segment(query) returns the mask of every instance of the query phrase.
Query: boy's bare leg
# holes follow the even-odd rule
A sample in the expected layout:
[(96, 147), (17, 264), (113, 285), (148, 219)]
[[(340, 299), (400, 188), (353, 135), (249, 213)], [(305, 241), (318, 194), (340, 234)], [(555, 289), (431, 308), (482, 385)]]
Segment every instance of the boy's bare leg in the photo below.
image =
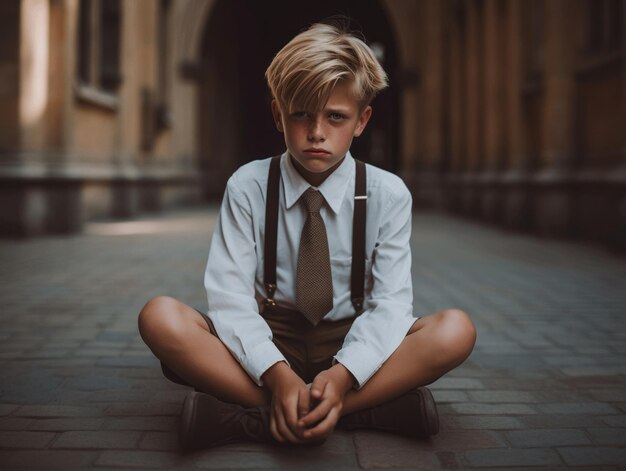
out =
[(369, 381), (359, 391), (350, 387), (349, 372), (342, 365), (338, 364), (320, 373), (312, 383), (311, 394), (320, 401), (319, 405), (299, 421), (299, 425), (308, 428), (304, 433), (305, 439), (312, 439), (326, 437), (332, 432), (340, 415), (344, 415), (370, 408), (399, 397), (415, 387), (429, 384), (464, 361), (472, 351), (476, 336), (475, 328), (466, 313), (457, 309), (448, 309), (420, 319), (414, 322), (407, 335), (396, 350)]
[(159, 296), (149, 301), (142, 310), (138, 319), (140, 333), (144, 341), (156, 356), (182, 378), (200, 390), (211, 394), (223, 401), (236, 403), (246, 407), (252, 407), (270, 404), (266, 390), (257, 386), (244, 371), (222, 342), (209, 331), (206, 322), (196, 310), (171, 297)]
[(359, 390), (351, 390), (345, 395), (342, 414), (346, 414), (374, 406), (396, 397), (415, 387), (429, 384), (460, 364), (469, 356), (475, 343), (476, 333), (474, 326), (466, 313), (457, 309), (448, 309), (419, 319), (415, 322), (398, 348), (367, 383)]

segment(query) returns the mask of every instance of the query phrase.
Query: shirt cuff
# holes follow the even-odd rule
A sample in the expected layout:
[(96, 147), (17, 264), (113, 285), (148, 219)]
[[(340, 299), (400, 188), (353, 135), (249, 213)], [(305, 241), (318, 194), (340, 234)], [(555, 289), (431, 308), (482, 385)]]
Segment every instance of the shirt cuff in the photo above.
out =
[(355, 389), (360, 389), (374, 374), (378, 370), (382, 364), (380, 357), (374, 354), (371, 350), (362, 344), (352, 344), (340, 350), (334, 358), (333, 364), (337, 362), (342, 364), (354, 377), (357, 383)]
[(285, 361), (289, 366), (289, 363), (272, 341), (267, 341), (258, 345), (247, 354), (242, 365), (249, 375), (258, 386), (263, 386), (263, 382), (260, 377), (272, 366), (281, 361)]

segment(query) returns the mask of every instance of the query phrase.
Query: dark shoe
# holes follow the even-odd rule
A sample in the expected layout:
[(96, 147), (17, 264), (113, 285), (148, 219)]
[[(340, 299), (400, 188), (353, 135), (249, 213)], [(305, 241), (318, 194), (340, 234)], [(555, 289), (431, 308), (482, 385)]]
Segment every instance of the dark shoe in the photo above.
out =
[(343, 416), (338, 423), (338, 428), (345, 430), (367, 429), (387, 431), (410, 437), (425, 438), (437, 434), (439, 430), (439, 420), (436, 405), (430, 390), (425, 387), (418, 387), (399, 397), (375, 407)]
[(249, 440), (266, 443), (273, 442), (269, 426), (269, 408), (261, 407), (246, 409), (238, 405), (223, 402), (212, 396), (204, 393), (194, 391), (189, 393), (185, 399), (180, 417), (179, 430), (179, 442), (182, 449), (187, 450), (196, 450), (243, 440)]

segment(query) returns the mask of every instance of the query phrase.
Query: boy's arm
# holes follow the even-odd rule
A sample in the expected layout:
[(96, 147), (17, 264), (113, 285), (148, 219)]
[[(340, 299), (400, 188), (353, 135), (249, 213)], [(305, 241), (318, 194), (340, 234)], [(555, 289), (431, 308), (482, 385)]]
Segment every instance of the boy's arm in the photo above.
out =
[(266, 322), (259, 313), (255, 293), (255, 275), (257, 266), (256, 247), (250, 203), (238, 185), (237, 172), (228, 181), (210, 248), (204, 279), (209, 309), (208, 314), (221, 340), (259, 387), (263, 384), (261, 377), (265, 371), (275, 363), (286, 360), (272, 341), (271, 331)]
[(389, 357), (402, 341), (415, 320), (412, 313), (413, 292), (412, 292), (410, 243), (412, 198), (406, 186), (400, 183), (391, 193), (382, 213), (381, 221), (372, 260), (372, 272), (373, 282), (371, 296), (366, 302), (364, 312), (356, 318), (346, 337), (342, 347), (335, 357), (335, 361), (341, 363), (355, 377), (357, 389), (362, 387)]

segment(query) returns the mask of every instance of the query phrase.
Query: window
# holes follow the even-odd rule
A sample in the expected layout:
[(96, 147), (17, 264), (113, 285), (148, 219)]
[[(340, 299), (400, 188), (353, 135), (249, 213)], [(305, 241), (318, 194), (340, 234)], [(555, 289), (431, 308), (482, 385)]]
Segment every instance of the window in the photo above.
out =
[(121, 82), (120, 63), (121, 11), (121, 0), (81, 0), (79, 4), (77, 43), (77, 64), (76, 71), (78, 96), (93, 101), (97, 101), (104, 105), (109, 105), (113, 104), (109, 95), (115, 94)]

